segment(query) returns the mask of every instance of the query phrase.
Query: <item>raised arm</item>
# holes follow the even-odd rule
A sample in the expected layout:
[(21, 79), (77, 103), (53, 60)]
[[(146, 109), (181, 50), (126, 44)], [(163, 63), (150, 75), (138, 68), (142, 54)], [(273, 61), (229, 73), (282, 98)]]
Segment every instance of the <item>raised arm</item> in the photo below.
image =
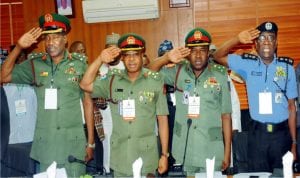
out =
[(171, 62), (173, 63), (177, 63), (181, 62), (184, 58), (185, 57), (190, 54), (190, 49), (183, 47), (177, 47), (179, 48), (175, 48), (166, 53), (162, 56), (157, 58), (150, 63), (147, 67), (151, 70), (155, 71), (159, 71), (163, 66)]
[(213, 55), (215, 60), (219, 63), (223, 65), (228, 67), (228, 65), (227, 56), (230, 50), (235, 46), (239, 44), (249, 44), (254, 42), (252, 41), (258, 37), (260, 33), (259, 30), (255, 29), (256, 28), (252, 28), (247, 30), (246, 30), (239, 33), (238, 36), (235, 37), (229, 40), (222, 45)]
[(23, 49), (25, 49), (31, 46), (32, 44), (37, 43), (37, 40), (41, 34), (42, 30), (41, 28), (33, 28), (27, 32), (21, 36), (21, 37), (18, 41), (15, 48), (9, 54), (7, 58), (3, 64), (2, 63), (1, 71), (1, 75), (0, 79), (1, 83), (6, 83), (11, 81), (11, 76), (13, 68), (14, 68), (15, 62), (17, 58)]
[(117, 57), (121, 51), (120, 49), (114, 46), (113, 46), (103, 50), (101, 53), (93, 62), (88, 68), (83, 77), (83, 78), (80, 83), (80, 87), (85, 91), (91, 93), (93, 89), (93, 83), (100, 67), (103, 63), (108, 63), (113, 61), (115, 57)]

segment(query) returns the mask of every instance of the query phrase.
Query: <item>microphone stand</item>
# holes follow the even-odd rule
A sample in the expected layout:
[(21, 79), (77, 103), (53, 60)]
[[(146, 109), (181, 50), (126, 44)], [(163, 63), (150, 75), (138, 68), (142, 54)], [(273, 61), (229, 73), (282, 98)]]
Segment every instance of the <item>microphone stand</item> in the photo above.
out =
[(173, 165), (172, 171), (169, 172), (168, 176), (175, 177), (186, 177), (184, 170), (185, 159), (186, 155), (187, 146), (189, 135), (189, 133), (190, 127), (192, 123), (192, 119), (189, 118), (187, 121), (187, 133), (186, 138), (184, 151), (183, 162), (181, 165)]

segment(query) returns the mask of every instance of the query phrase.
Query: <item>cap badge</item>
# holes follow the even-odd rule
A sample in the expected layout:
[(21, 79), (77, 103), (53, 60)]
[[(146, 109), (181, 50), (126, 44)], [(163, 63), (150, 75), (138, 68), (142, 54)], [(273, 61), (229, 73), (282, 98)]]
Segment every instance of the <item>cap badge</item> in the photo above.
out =
[(199, 31), (195, 31), (194, 33), (194, 37), (196, 40), (200, 40), (202, 37), (202, 33)]
[(266, 31), (267, 30), (271, 30), (272, 28), (272, 23), (269, 22), (265, 24)]
[(127, 43), (130, 44), (135, 44), (135, 38), (133, 36), (129, 36), (127, 39)]
[(44, 18), (45, 20), (45, 22), (52, 22), (53, 20), (53, 18), (51, 14), (45, 14)]

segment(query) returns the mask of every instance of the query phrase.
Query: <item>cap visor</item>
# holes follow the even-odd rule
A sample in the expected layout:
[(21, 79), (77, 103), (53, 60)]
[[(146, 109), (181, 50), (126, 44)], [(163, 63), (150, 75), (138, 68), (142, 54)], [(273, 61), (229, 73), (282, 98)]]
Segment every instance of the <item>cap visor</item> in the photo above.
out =
[(59, 33), (63, 31), (63, 29), (61, 28), (53, 30), (48, 30), (42, 31), (42, 34), (46, 34)]
[(129, 51), (142, 50), (144, 48), (142, 47), (138, 47), (136, 48), (122, 48), (121, 51)]
[(187, 44), (186, 46), (190, 47), (197, 46), (201, 46), (210, 45), (210, 43), (197, 43), (193, 44)]

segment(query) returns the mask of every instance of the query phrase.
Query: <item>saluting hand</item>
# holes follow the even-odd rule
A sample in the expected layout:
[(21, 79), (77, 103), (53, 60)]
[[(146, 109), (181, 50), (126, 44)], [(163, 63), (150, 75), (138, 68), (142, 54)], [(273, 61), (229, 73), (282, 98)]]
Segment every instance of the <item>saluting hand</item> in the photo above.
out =
[(173, 63), (178, 63), (182, 61), (183, 59), (184, 61), (184, 57), (188, 56), (190, 52), (190, 49), (185, 47), (177, 47), (179, 48), (175, 48), (170, 51), (167, 53), (168, 57), (169, 60)]
[(240, 32), (238, 36), (240, 43), (244, 44), (248, 44), (253, 42), (253, 40), (257, 38), (259, 36), (260, 32), (260, 31), (254, 28), (253, 28)]
[(29, 47), (34, 43), (37, 43), (37, 39), (39, 38), (42, 33), (42, 29), (38, 27), (34, 27), (36, 28), (33, 28), (21, 36), (21, 38), (19, 39), (17, 44), (23, 49), (25, 49)]
[(103, 50), (98, 58), (100, 58), (100, 60), (104, 63), (109, 63), (115, 60), (115, 58), (119, 55), (121, 51), (118, 47), (114, 46), (112, 46)]

